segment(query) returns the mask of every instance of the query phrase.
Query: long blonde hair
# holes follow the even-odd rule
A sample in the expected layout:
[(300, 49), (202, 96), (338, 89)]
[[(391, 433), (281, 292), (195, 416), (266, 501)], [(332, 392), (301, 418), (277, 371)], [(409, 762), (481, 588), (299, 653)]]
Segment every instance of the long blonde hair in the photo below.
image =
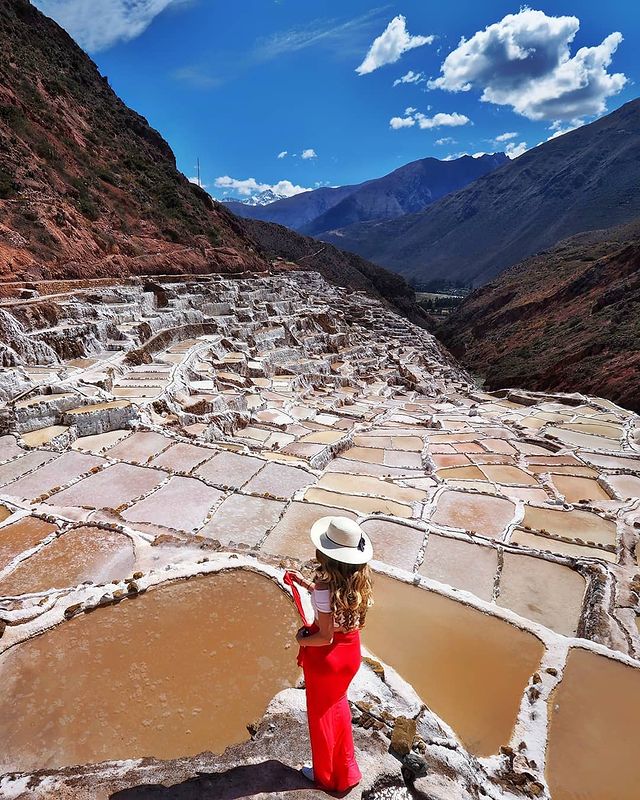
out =
[(368, 564), (353, 565), (334, 560), (317, 549), (316, 558), (319, 563), (315, 576), (316, 581), (325, 583), (329, 586), (332, 602), (332, 610), (336, 618), (336, 622), (348, 630), (364, 626), (367, 610), (373, 603), (371, 572)]

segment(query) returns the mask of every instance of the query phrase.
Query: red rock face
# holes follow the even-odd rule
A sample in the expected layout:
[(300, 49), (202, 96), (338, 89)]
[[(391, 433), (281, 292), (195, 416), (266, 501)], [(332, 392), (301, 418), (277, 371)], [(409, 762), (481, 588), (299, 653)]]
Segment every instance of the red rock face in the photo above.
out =
[(0, 55), (0, 280), (29, 280), (47, 278), (116, 277), (143, 273), (232, 272), (266, 269), (266, 264), (230, 214), (176, 170), (172, 149), (146, 121), (119, 100), (87, 55), (56, 25), (23, 0), (9, 0), (0, 7), (0, 35), (3, 45)]

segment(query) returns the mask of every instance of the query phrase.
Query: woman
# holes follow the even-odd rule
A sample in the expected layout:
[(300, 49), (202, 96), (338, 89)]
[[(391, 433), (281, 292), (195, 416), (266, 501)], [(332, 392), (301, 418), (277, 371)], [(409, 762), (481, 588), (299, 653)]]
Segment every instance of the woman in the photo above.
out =
[(304, 670), (307, 710), (313, 766), (301, 769), (304, 775), (327, 790), (345, 791), (360, 782), (361, 774), (355, 759), (351, 723), (351, 714), (346, 694), (348, 687), (359, 668), (361, 660), (359, 629), (364, 625), (367, 609), (372, 603), (372, 587), (368, 564), (373, 554), (371, 542), (359, 525), (347, 517), (324, 517), (315, 522), (310, 532), (319, 566), (312, 584), (299, 573), (292, 573), (293, 580), (310, 590), (315, 612), (315, 621), (312, 627), (299, 629), (296, 639), (300, 646), (298, 661)]

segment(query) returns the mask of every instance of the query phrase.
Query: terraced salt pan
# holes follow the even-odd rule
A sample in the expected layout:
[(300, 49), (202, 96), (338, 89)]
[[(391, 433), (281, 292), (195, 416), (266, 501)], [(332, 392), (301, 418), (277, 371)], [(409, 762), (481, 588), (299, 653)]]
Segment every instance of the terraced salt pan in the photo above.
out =
[(24, 444), (30, 447), (39, 447), (48, 443), (53, 439), (65, 433), (69, 430), (69, 426), (59, 425), (53, 425), (23, 433), (21, 437)]
[(452, 726), (467, 748), (476, 755), (490, 755), (508, 743), (515, 722), (523, 692), (530, 677), (537, 668), (544, 652), (543, 644), (534, 636), (498, 619), (444, 597), (381, 575), (376, 575), (374, 585), (376, 603), (368, 613), (364, 636), (365, 644), (379, 657), (395, 668), (413, 687), (434, 712)]
[(189, 443), (177, 442), (154, 458), (149, 462), (151, 465), (176, 471), (189, 472), (199, 465), (216, 455), (217, 451)]
[(298, 468), (276, 463), (267, 463), (244, 487), (244, 491), (257, 494), (267, 494), (282, 499), (288, 499), (293, 496), (295, 492), (315, 482), (316, 478), (313, 474)]
[(122, 579), (130, 573), (134, 564), (133, 546), (130, 539), (122, 534), (93, 527), (80, 527), (66, 532), (19, 564), (11, 573), (0, 580), (0, 596), (10, 596), (28, 593), (38, 593), (54, 588), (63, 588), (77, 585), (89, 580), (99, 584)]
[(106, 452), (106, 455), (112, 458), (125, 460), (133, 463), (144, 464), (161, 452), (171, 444), (172, 440), (167, 437), (152, 431), (136, 431), (125, 439), (117, 443)]
[(638, 732), (637, 721), (640, 717), (640, 670), (579, 648), (571, 648), (561, 683), (550, 699), (550, 723), (546, 773), (553, 800), (638, 800)]
[(196, 532), (203, 524), (210, 509), (221, 502), (224, 497), (223, 493), (193, 478), (175, 476), (154, 492), (122, 512), (122, 517), (132, 523), (143, 522), (187, 532)]
[(258, 575), (231, 573), (164, 586), (122, 603), (80, 616), (14, 648), (0, 658), (0, 675), (6, 690), (0, 698), (0, 765), (3, 770), (30, 770), (149, 755), (167, 759), (208, 750), (220, 751), (227, 745), (247, 739), (246, 723), (260, 717), (274, 693), (292, 684), (296, 676), (295, 651), (291, 644), (297, 623), (291, 604), (272, 582)]
[(634, 471), (640, 471), (640, 459), (636, 458), (619, 456), (612, 456), (596, 453), (582, 453), (581, 457), (590, 464), (608, 469), (628, 469)]
[(560, 494), (564, 496), (565, 500), (570, 503), (575, 503), (581, 500), (607, 501), (611, 499), (607, 493), (597, 481), (591, 478), (560, 475), (552, 475), (552, 481)]
[(91, 455), (83, 454), (72, 451), (63, 454), (54, 460), (43, 465), (33, 472), (6, 486), (3, 491), (9, 496), (19, 499), (27, 499), (32, 500), (43, 494), (69, 482), (83, 474), (106, 463), (104, 459)]
[(550, 426), (545, 429), (545, 433), (551, 435), (567, 445), (589, 449), (597, 449), (610, 450), (615, 449), (615, 441), (609, 438), (565, 429), (565, 428)]
[(226, 545), (231, 541), (254, 545), (260, 541), (269, 529), (273, 527), (280, 517), (284, 508), (284, 503), (274, 500), (264, 498), (232, 494), (223, 501), (209, 522), (201, 529), (200, 534), (217, 540)]
[(71, 445), (73, 450), (92, 452), (96, 454), (101, 454), (130, 434), (130, 430), (115, 430), (107, 432), (78, 438)]
[(86, 478), (69, 488), (53, 494), (46, 502), (51, 505), (62, 507), (73, 506), (91, 508), (117, 508), (149, 492), (163, 481), (167, 476), (166, 472), (120, 463), (106, 468), (100, 472)]
[(497, 551), (490, 547), (486, 547), (466, 541), (438, 535), (430, 531), (424, 558), (419, 570), (420, 574), (455, 588), (468, 591), (488, 602), (492, 599), (494, 581), (498, 564)]
[(534, 486), (534, 487), (539, 485), (535, 478), (516, 466), (496, 465), (483, 465), (482, 471), (488, 479), (499, 484), (515, 485)]
[(306, 501), (351, 510), (361, 515), (380, 513), (407, 519), (412, 517), (412, 510), (411, 506), (381, 497), (372, 497), (329, 491), (321, 488), (311, 487), (305, 493), (304, 497)]
[(435, 513), (431, 518), (432, 522), (444, 526), (477, 532), (478, 534), (494, 538), (500, 537), (514, 517), (515, 511), (515, 505), (508, 500), (499, 497), (452, 490), (446, 490), (439, 495)]
[(537, 535), (518, 528), (513, 533), (510, 540), (513, 543), (520, 544), (528, 548), (550, 552), (575, 558), (585, 557), (598, 559), (612, 563), (616, 563), (617, 559), (616, 554), (600, 548), (594, 548)]
[(0, 466), (0, 487), (3, 487), (25, 474), (56, 458), (58, 454), (45, 451), (30, 451), (13, 460), (1, 465)]
[(386, 520), (373, 518), (363, 522), (362, 526), (372, 540), (376, 560), (383, 562), (410, 572), (413, 571), (419, 552), (424, 540), (424, 532), (416, 528)]
[(538, 622), (561, 634), (572, 636), (576, 634), (581, 613), (586, 584), (584, 578), (580, 574), (565, 566), (534, 557), (506, 552), (503, 556), (503, 567), (501, 573), (497, 603), (533, 621)]
[(545, 531), (569, 539), (580, 539), (608, 545), (616, 545), (616, 526), (614, 522), (603, 518), (595, 513), (574, 509), (568, 511), (534, 506), (526, 506), (522, 526), (541, 531)]
[(0, 436), (0, 462), (9, 460), (25, 453), (24, 449), (18, 446), (16, 437), (11, 435)]
[(485, 474), (476, 465), (471, 465), (467, 466), (461, 466), (447, 467), (437, 470), (438, 477), (448, 481), (453, 479), (468, 480), (482, 480), (485, 478)]
[(640, 478), (632, 475), (606, 475), (606, 480), (623, 499), (630, 499), (640, 497)]
[(236, 489), (240, 488), (264, 466), (265, 462), (261, 459), (246, 455), (225, 451), (219, 453), (209, 460), (194, 470), (194, 475), (201, 477), (212, 483)]
[(33, 548), (56, 530), (57, 526), (34, 517), (25, 517), (0, 528), (0, 569), (4, 568), (17, 556)]
[(397, 468), (355, 460), (346, 459), (340, 456), (330, 461), (325, 470), (325, 474), (332, 473), (366, 475), (381, 477), (424, 476), (424, 471), (422, 470), (407, 468)]

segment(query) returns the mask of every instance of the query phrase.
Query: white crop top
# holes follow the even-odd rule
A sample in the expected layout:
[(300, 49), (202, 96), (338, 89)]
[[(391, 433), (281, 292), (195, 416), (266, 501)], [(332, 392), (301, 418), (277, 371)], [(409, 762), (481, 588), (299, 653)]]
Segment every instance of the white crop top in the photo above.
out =
[[(331, 594), (329, 589), (314, 589), (311, 592), (311, 599), (314, 609), (315, 620), (318, 620), (318, 613), (332, 613)], [(344, 626), (344, 620), (341, 614), (335, 614), (333, 624), (334, 628), (339, 628)]]

